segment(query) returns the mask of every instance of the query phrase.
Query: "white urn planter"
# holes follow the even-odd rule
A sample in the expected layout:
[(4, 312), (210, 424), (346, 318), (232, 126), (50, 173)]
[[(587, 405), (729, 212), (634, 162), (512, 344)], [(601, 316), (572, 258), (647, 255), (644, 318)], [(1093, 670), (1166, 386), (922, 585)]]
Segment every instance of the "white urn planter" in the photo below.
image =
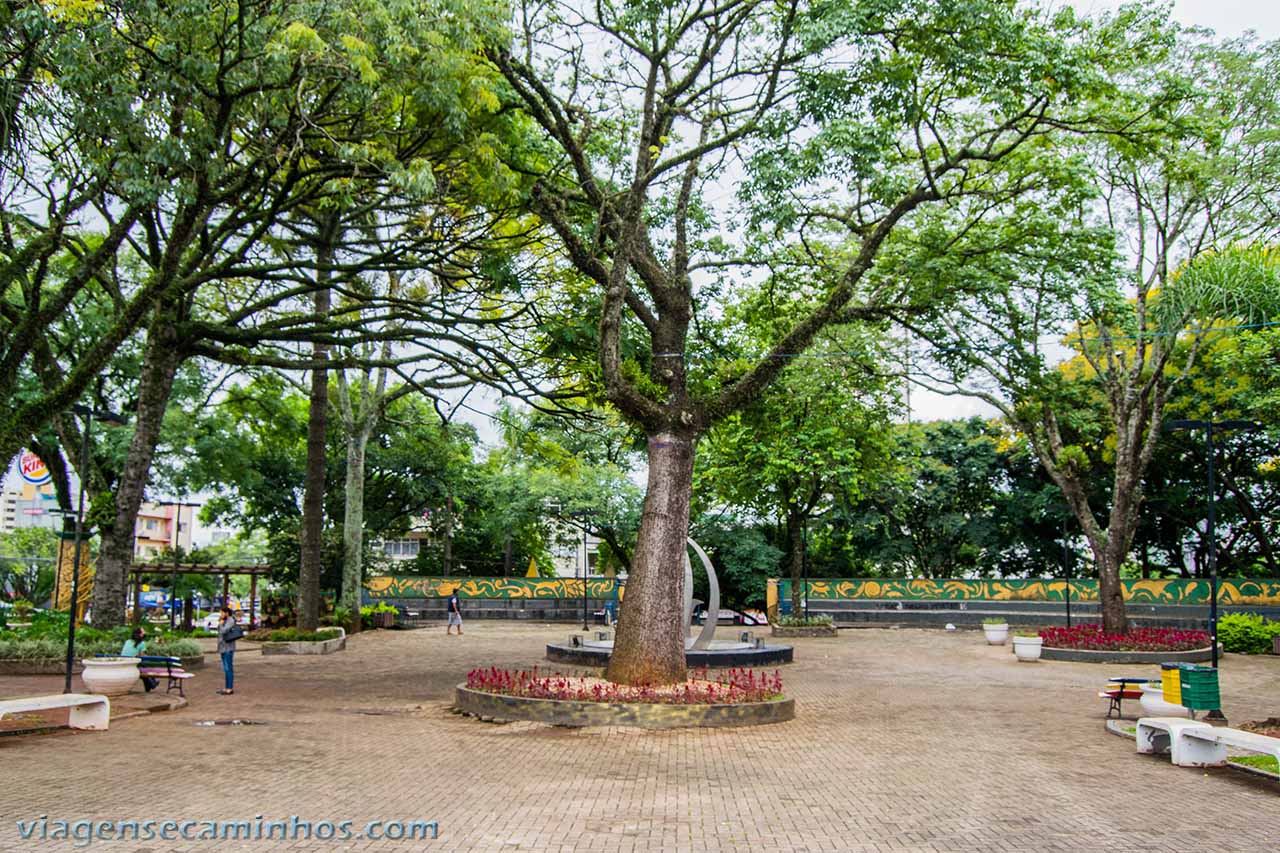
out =
[(102, 657), (82, 660), (84, 667), (81, 677), (89, 693), (111, 696), (127, 694), (138, 681), (140, 657)]
[(1019, 661), (1029, 662), (1038, 660), (1041, 655), (1043, 639), (1038, 636), (1034, 637), (1025, 637), (1013, 636), (1013, 651)]
[(1163, 698), (1163, 686), (1159, 683), (1147, 683), (1140, 685), (1142, 693), (1139, 700), (1145, 716), (1162, 717), (1189, 717), (1189, 710), (1182, 706), (1167, 702)]
[(984, 623), (982, 627), (988, 644), (993, 645), (1004, 645), (1008, 638), (1009, 625), (1007, 623), (991, 624)]

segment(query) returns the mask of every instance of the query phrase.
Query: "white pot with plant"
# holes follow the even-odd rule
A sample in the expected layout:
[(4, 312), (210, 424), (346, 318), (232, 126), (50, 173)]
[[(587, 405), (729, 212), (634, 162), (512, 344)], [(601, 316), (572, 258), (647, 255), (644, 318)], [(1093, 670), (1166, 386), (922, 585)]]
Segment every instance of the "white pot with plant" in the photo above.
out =
[(83, 659), (82, 680), (90, 693), (111, 696), (127, 694), (139, 680), (139, 669), (140, 657), (100, 657)]
[(1026, 632), (1016, 632), (1013, 638), (1013, 651), (1019, 661), (1029, 662), (1038, 660), (1041, 655), (1043, 641), (1038, 633)]
[(1008, 638), (1009, 627), (1008, 623), (1004, 619), (992, 618), (983, 619), (982, 626), (988, 644), (993, 645), (1004, 645)]

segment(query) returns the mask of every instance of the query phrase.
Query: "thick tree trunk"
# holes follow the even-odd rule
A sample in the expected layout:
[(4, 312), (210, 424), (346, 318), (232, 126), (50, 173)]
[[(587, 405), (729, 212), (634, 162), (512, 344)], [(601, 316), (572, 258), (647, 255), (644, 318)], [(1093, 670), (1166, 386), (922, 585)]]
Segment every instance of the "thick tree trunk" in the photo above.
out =
[(686, 552), (695, 439), (689, 435), (662, 432), (648, 437), (648, 482), (637, 543), (625, 592), (615, 646), (607, 671), (608, 680), (622, 684), (664, 684), (682, 681), (686, 678), (685, 637), (688, 626), (683, 624), (684, 576), (684, 556)]
[[(305, 482), (301, 534), (301, 556), (299, 577), (298, 628), (314, 631), (319, 626), (320, 604), (320, 580), (322, 559), (323, 507), (325, 492), (325, 453), (328, 407), (328, 370), (322, 367), (314, 367), (311, 373), (311, 380)], [(321, 319), (327, 317), (330, 307), (330, 290), (326, 286), (315, 293), (315, 315)], [(327, 359), (328, 346), (317, 342), (313, 347), (313, 357), (317, 364)], [(319, 275), (327, 277), (327, 252), (321, 252)]]
[[(182, 359), (176, 329), (172, 321), (154, 323), (149, 332), (142, 366), (134, 431), (116, 490), (115, 517), (111, 528), (103, 530), (98, 566), (95, 577), (92, 608), (94, 627), (110, 628), (125, 624), (126, 590), (135, 547), (137, 513), (143, 498), (156, 448), (160, 440), (162, 422), (172, 390), (177, 367)], [(88, 472), (80, 472), (81, 478), (88, 478)]]
[(799, 513), (789, 509), (786, 518), (787, 561), (791, 580), (792, 617), (800, 618), (803, 614), (804, 591), (802, 587), (804, 580), (804, 554), (803, 519)]
[(363, 578), (363, 561), (364, 478), (368, 432), (361, 425), (348, 435), (347, 450), (346, 483), (343, 532), (343, 567), (341, 605), (347, 608), (351, 614), (351, 632), (358, 632), (361, 628), (360, 609)]

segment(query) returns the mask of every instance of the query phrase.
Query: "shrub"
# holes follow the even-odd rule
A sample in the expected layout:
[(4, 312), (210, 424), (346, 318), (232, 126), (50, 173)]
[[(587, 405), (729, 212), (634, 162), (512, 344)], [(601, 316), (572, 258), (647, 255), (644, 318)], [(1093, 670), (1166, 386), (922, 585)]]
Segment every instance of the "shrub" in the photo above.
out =
[[(66, 652), (66, 635), (61, 637), (49, 636), (32, 637), (20, 636), (11, 636), (0, 638), (0, 659), (19, 659), (24, 660), (47, 659), (64, 659)], [(77, 632), (75, 655), (77, 659), (95, 656), (101, 654), (112, 655), (120, 653), (122, 642), (110, 637), (83, 637)], [(182, 657), (202, 656), (203, 652), (199, 645), (192, 640), (176, 639), (148, 643), (146, 654)], [(108, 633), (99, 631), (99, 635)]]
[(782, 627), (830, 627), (833, 623), (831, 615), (820, 615), (810, 616), (807, 618), (802, 615), (786, 615), (780, 617), (778, 624)]
[(1005, 618), (989, 617), (982, 620), (982, 625), (1003, 625), (1007, 624), (1007, 620)]
[(1104, 634), (1101, 624), (1082, 624), (1070, 628), (1062, 627), (1051, 627), (1040, 630), (1039, 634), (1046, 647), (1083, 650), (1118, 651), (1183, 651), (1203, 648), (1209, 645), (1209, 637), (1206, 632), (1168, 628), (1136, 628), (1125, 634)]
[(1273, 651), (1273, 638), (1280, 634), (1280, 621), (1270, 621), (1257, 614), (1243, 613), (1235, 613), (1221, 616), (1218, 621), (1218, 638), (1227, 652), (1246, 654), (1265, 654)]
[(395, 606), (380, 601), (375, 605), (367, 605), (360, 608), (361, 622), (363, 628), (373, 628), (373, 614), (390, 612), (398, 615), (399, 611)]

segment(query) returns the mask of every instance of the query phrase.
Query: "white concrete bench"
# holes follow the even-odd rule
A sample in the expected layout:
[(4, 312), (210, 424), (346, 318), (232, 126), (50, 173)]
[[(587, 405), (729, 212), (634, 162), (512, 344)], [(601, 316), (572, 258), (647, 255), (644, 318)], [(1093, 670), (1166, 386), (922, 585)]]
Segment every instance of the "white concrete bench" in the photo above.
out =
[(7, 715), (63, 708), (70, 708), (69, 727), (76, 729), (106, 730), (109, 724), (110, 710), (110, 702), (106, 696), (93, 694), (60, 694), (45, 696), (27, 697), (16, 699), (0, 700), (0, 719)]
[(1222, 727), (1211, 727), (1206, 730), (1190, 730), (1180, 733), (1184, 743), (1180, 751), (1183, 761), (1174, 761), (1182, 766), (1215, 766), (1225, 764), (1227, 760), (1227, 747), (1231, 746), (1248, 751), (1270, 755), (1280, 761), (1280, 739), (1237, 729)]
[(1137, 725), (1137, 753), (1159, 753), (1169, 750), (1173, 764), (1189, 767), (1217, 766), (1227, 763), (1227, 746), (1274, 756), (1280, 762), (1280, 739), (1232, 728), (1215, 727), (1206, 723), (1176, 718), (1139, 718)]
[(1136, 752), (1143, 754), (1156, 754), (1168, 751), (1174, 764), (1183, 765), (1185, 742), (1181, 736), (1185, 731), (1195, 729), (1214, 729), (1209, 723), (1174, 717), (1142, 717), (1137, 721), (1136, 732)]

